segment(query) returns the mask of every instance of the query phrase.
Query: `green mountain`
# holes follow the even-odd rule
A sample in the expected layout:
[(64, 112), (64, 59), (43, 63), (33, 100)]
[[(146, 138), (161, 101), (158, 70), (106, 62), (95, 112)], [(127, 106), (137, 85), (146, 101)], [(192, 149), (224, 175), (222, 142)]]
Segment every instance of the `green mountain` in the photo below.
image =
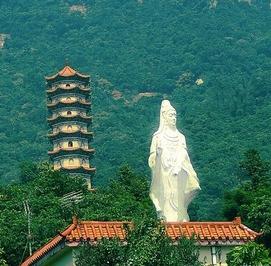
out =
[(106, 184), (109, 179), (114, 178), (115, 172), (122, 164), (129, 163), (136, 171), (151, 175), (147, 165), (148, 152), (152, 133), (157, 129), (160, 104), (163, 98), (170, 99), (179, 113), (178, 126), (186, 136), (190, 155), (201, 182), (202, 190), (193, 207), (193, 215), (201, 219), (218, 219), (220, 215), (220, 200), (225, 190), (234, 186), (237, 182), (235, 175), (239, 160), (248, 148), (257, 148), (266, 159), (271, 151), (270, 139), (271, 85), (271, 32), (270, 28), (271, 16), (270, 1), (205, 0), (201, 1), (181, 0), (120, 0), (116, 1), (96, 0), (17, 0), (19, 1), (0, 1), (0, 72), (0, 110), (1, 114), (0, 133), (1, 156), (0, 173), (2, 183), (17, 181), (19, 172), (19, 165), (25, 161), (47, 160), (48, 143), (47, 138), (45, 81), (44, 76), (56, 73), (67, 61), (73, 68), (91, 75), (93, 90), (93, 130), (95, 134), (93, 145), (96, 149), (94, 165), (98, 168), (94, 182), (97, 186)]

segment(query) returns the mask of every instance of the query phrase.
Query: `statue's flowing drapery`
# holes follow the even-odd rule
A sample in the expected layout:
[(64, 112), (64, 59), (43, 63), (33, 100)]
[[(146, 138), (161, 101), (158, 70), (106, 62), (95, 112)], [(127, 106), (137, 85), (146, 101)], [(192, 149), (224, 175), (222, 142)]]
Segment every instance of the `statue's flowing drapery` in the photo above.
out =
[(160, 125), (158, 131), (153, 136), (150, 152), (150, 158), (149, 163), (152, 170), (152, 180), (150, 192), (150, 196), (154, 204), (159, 217), (171, 222), (178, 221), (189, 221), (187, 210), (188, 205), (194, 197), (196, 193), (200, 188), (198, 179), (188, 156), (185, 138), (176, 128), (173, 134), (168, 134), (165, 123), (163, 113), (170, 109), (175, 111), (168, 101), (163, 101), (161, 108), (160, 121)]

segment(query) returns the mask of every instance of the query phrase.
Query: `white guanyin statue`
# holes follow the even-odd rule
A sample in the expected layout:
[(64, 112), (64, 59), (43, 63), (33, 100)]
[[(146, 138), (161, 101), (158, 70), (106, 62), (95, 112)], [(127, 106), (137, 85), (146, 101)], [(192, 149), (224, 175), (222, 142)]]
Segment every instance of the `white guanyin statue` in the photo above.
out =
[(167, 222), (180, 222), (189, 221), (189, 217), (187, 211), (188, 206), (199, 190), (200, 190), (199, 181), (188, 156), (185, 138), (183, 134), (180, 133), (176, 127), (176, 112), (168, 100), (163, 100), (161, 105), (159, 130), (154, 133), (150, 150), (149, 165), (152, 171), (152, 181), (150, 191), (150, 197), (154, 204), (157, 212), (158, 218), (165, 220)]

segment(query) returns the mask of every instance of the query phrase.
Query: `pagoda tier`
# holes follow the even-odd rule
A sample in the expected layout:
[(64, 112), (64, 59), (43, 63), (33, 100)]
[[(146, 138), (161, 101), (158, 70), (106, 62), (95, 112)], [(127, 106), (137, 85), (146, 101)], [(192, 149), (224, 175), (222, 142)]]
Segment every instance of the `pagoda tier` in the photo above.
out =
[(53, 110), (61, 108), (72, 107), (70, 108), (76, 107), (80, 108), (85, 107), (89, 107), (91, 106), (91, 102), (90, 101), (82, 100), (67, 101), (65, 100), (61, 100), (51, 103), (47, 103), (47, 107), (51, 110)]
[(91, 123), (92, 120), (92, 116), (82, 115), (83, 114), (79, 114), (75, 115), (67, 116), (60, 115), (56, 115), (49, 118), (47, 118), (48, 123), (51, 125), (58, 123), (62, 123), (68, 121), (76, 121), (80, 122)]
[(74, 84), (67, 86), (70, 83), (65, 84), (60, 84), (62, 83), (54, 85), (45, 91), (51, 96), (57, 95), (69, 92), (76, 93), (81, 93), (85, 95), (88, 95), (90, 92), (90, 88), (80, 84)]
[(89, 79), (90, 77), (91, 76), (82, 74), (73, 69), (69, 66), (66, 66), (56, 74), (54, 75), (45, 77), (46, 80), (48, 85), (49, 85), (56, 82), (63, 81), (63, 82), (71, 80), (71, 81), (76, 82), (76, 81), (89, 82)]
[(68, 66), (66, 66), (56, 74), (46, 78), (47, 84), (47, 96), (48, 98), (47, 105), (49, 116), (47, 120), (51, 130), (48, 136), (53, 148), (48, 154), (53, 163), (55, 170), (63, 170), (71, 174), (78, 174), (87, 179), (88, 186), (91, 187), (90, 180), (91, 177), (95, 171), (95, 168), (91, 166), (90, 161), (93, 157), (95, 151), (89, 144), (93, 137), (93, 133), (87, 130), (91, 126), (92, 118), (89, 114), (91, 105), (90, 97), (91, 89), (89, 83), (89, 76), (81, 74), (75, 70)]
[(95, 151), (95, 149), (84, 148), (80, 147), (68, 147), (66, 148), (58, 148), (51, 151), (48, 151), (48, 154), (51, 155), (52, 159), (54, 157), (66, 155), (68, 154), (83, 155), (91, 156), (92, 157)]

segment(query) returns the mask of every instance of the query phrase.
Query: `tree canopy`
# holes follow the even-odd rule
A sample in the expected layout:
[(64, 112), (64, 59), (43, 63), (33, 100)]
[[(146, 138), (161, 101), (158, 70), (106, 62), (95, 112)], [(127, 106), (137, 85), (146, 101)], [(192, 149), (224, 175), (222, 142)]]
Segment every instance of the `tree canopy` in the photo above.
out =
[(227, 262), (229, 266), (239, 266), (243, 265), (250, 266), (267, 266), (271, 264), (271, 258), (270, 258), (268, 250), (262, 245), (260, 245), (254, 242), (253, 242), (237, 247), (236, 247), (227, 254)]
[(264, 161), (256, 150), (250, 150), (245, 153), (245, 157), (240, 163), (240, 170), (238, 178), (240, 183), (239, 186), (225, 193), (224, 208), (224, 214), (227, 219), (231, 219), (236, 216), (241, 216), (245, 224), (258, 231), (264, 233), (260, 240), (270, 247), (271, 233), (271, 204), (270, 200), (271, 196), (271, 187), (270, 164)]
[[(29, 253), (28, 244), (30, 241), (34, 250), (41, 246), (71, 223), (71, 217), (76, 214), (80, 219), (91, 220), (127, 220), (132, 221), (144, 217), (155, 217), (155, 212), (148, 195), (149, 185), (146, 177), (135, 174), (128, 166), (121, 168), (109, 187), (99, 188), (94, 192), (89, 192), (83, 179), (71, 177), (58, 171), (53, 171), (51, 167), (47, 162), (40, 164), (28, 164), (22, 167), (21, 182), (18, 183), (0, 187), (0, 232), (1, 238), (0, 245), (5, 253), (3, 255), (9, 265), (18, 265)], [(62, 197), (73, 191), (81, 191), (84, 199), (77, 204), (63, 205)], [(27, 201), (31, 212), (31, 237), (28, 236), (27, 217), (24, 210), (24, 202)]]

